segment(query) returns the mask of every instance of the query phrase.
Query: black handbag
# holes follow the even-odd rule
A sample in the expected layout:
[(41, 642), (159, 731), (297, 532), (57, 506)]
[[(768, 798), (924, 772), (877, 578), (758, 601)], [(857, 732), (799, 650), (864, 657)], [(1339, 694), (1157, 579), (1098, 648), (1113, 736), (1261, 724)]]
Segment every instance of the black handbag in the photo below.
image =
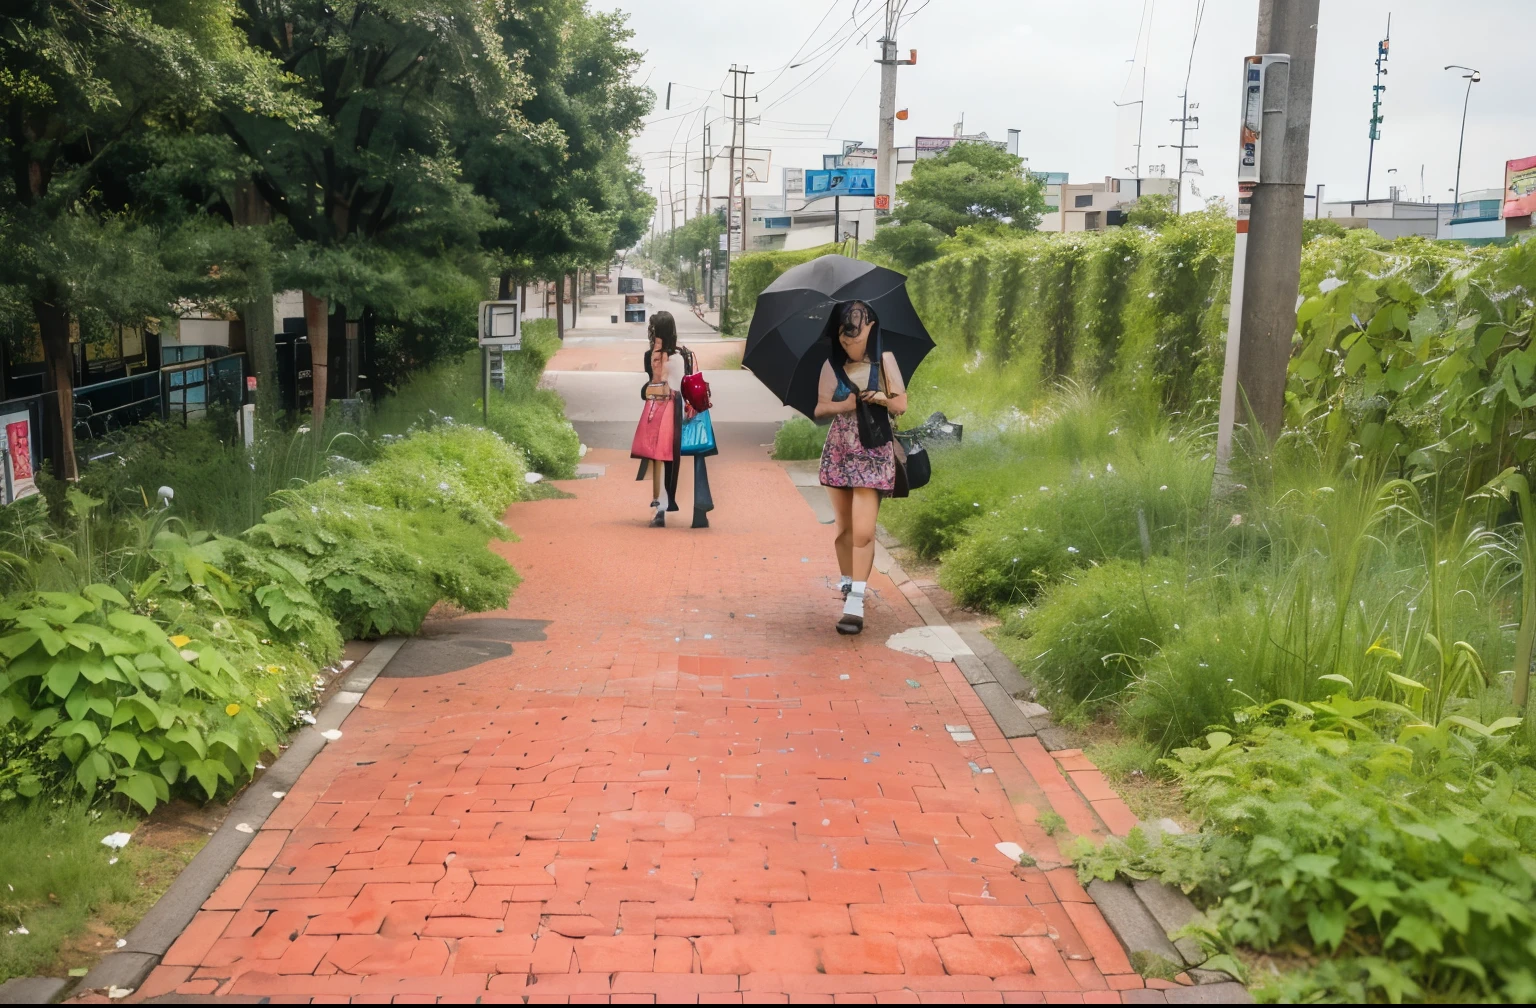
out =
[(924, 446), (914, 434), (897, 432), (894, 439), (895, 443), (896, 479), (892, 497), (907, 497), (912, 490), (919, 489), (927, 484), (931, 477), (931, 466), (928, 454)]

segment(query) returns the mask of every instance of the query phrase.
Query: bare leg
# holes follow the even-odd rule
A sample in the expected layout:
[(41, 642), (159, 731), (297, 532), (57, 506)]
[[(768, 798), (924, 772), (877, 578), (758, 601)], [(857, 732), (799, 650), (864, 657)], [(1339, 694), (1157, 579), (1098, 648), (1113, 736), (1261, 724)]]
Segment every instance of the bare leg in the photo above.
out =
[(854, 559), (853, 548), (854, 533), (853, 528), (854, 491), (849, 489), (828, 487), (827, 492), (835, 513), (835, 545), (840, 573), (846, 577), (852, 575)]
[(879, 490), (861, 487), (851, 490), (851, 533), (850, 537), (851, 575), (854, 582), (867, 582), (871, 573), (874, 556), (874, 540), (880, 502)]
[(653, 501), (659, 501), (661, 496), (662, 481), (663, 475), (663, 465), (659, 462), (651, 462), (651, 472), (653, 492)]

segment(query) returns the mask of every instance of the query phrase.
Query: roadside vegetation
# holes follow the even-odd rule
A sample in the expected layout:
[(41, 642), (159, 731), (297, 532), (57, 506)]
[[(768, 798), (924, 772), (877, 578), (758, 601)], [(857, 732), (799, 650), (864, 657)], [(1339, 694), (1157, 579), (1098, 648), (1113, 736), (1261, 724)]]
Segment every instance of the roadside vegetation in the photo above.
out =
[(939, 564), (939, 582), (966, 605), (999, 617), (998, 639), (1060, 721), (1117, 733), (1130, 772), (1163, 777), (1199, 830), (1157, 841), (1140, 834), (1080, 854), (1082, 877), (1160, 877), (1187, 889), (1208, 912), (1199, 937), (1238, 972), (1242, 961), (1286, 963), (1246, 976), (1269, 1000), (1530, 1000), (1536, 980), (1531, 903), (1536, 865), (1536, 732), (1526, 717), (1526, 683), (1536, 626), (1532, 503), (1527, 483), (1536, 396), (1530, 291), (1536, 288), (1536, 245), (1478, 249), (1356, 232), (1313, 236), (1304, 249), (1300, 344), (1291, 366), (1287, 428), (1276, 444), (1243, 444), (1226, 479), (1214, 479), (1214, 420), (1231, 252), (1231, 224), (1220, 211), (1085, 236), (999, 235), (958, 247), (911, 271), (913, 296), (939, 345), (911, 382), (915, 414), (937, 409), (966, 424), (965, 444), (935, 451), (933, 483), (909, 499), (891, 502), (884, 519), (907, 548)]
[(520, 357), (508, 359), (505, 390), (491, 393), (491, 429), (482, 429), (478, 354), (427, 369), (353, 429), (268, 431), (250, 452), (217, 417), (187, 426), (145, 426), (120, 433), (75, 486), (45, 479), (44, 491), (0, 512), (0, 832), (29, 838), (8, 854), (37, 860), (25, 885), (9, 860), (1, 897), (0, 972), (7, 976), (42, 967), (85, 919), (104, 912), (125, 924), (154, 901), (135, 889), (134, 865), (147, 873), (177, 853), (128, 847), (119, 855), (99, 842), (107, 833), (134, 831), (142, 816), (176, 797), (199, 803), (228, 798), (310, 717), (317, 696), (335, 672), (344, 640), (415, 632), (435, 605), (478, 612), (505, 606), (518, 574), (487, 542), (512, 538), (500, 519), (510, 503), (532, 497), (531, 471), (559, 478), (573, 472), (580, 447), (556, 400), (536, 385), (556, 337), (533, 324)]

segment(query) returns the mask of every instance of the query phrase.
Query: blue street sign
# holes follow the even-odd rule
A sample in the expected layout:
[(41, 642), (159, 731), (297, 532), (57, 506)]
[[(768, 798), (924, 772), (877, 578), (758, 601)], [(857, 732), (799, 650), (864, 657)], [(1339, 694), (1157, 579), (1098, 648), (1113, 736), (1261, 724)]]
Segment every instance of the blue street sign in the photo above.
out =
[(807, 202), (830, 196), (858, 196), (873, 197), (875, 193), (875, 170), (871, 168), (840, 168), (829, 170), (806, 170), (805, 175), (805, 198)]

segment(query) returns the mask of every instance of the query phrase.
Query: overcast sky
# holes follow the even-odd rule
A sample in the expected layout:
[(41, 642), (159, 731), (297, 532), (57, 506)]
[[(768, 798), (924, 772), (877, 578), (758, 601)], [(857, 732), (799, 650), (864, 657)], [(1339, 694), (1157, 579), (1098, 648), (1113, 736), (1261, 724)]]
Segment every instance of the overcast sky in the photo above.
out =
[[(1075, 182), (1132, 174), (1138, 108), (1114, 105), (1140, 98), (1145, 67), (1144, 164), (1177, 169), (1176, 152), (1156, 146), (1178, 142), (1179, 98), (1189, 64), (1197, 0), (1078, 0), (1051, 3), (1005, 0), (909, 0), (898, 46), (918, 49), (919, 63), (900, 69), (897, 107), (910, 109), (910, 119), (897, 123), (897, 144), (910, 144), (914, 135), (950, 135), (963, 113), (966, 130), (1004, 139), (1008, 127), (1022, 130), (1021, 150), (1035, 170), (1068, 171)], [(1311, 184), (1326, 183), (1326, 200), (1360, 198), (1364, 193), (1375, 48), (1392, 11), (1392, 43), (1372, 196), (1386, 196), (1388, 185), (1400, 184), (1406, 198), (1451, 199), (1465, 82), (1447, 63), (1476, 66), (1484, 78), (1472, 88), (1461, 191), (1502, 186), (1505, 160), (1536, 154), (1536, 102), (1532, 96), (1532, 0), (1322, 0), (1310, 166)], [(659, 95), (651, 123), (634, 145), (654, 186), (667, 189), (668, 149), (676, 150), (673, 188), (682, 191), (681, 154), (685, 142), (693, 155), (689, 203), (696, 205), (701, 120), (724, 111), (720, 93), (732, 62), (753, 69), (751, 113), (764, 121), (750, 128), (748, 144), (774, 146), (773, 192), (782, 166), (819, 167), (821, 153), (839, 151), (842, 139), (875, 143), (878, 97), (877, 40), (883, 0), (621, 0), (646, 61), (640, 76)], [(1207, 5), (1194, 50), (1189, 92), (1202, 127), (1189, 138), (1205, 176), (1195, 179), (1202, 195), (1234, 197), (1236, 121), (1242, 59), (1254, 48), (1258, 0), (1215, 0)], [(669, 80), (673, 85), (671, 111), (662, 108)], [(728, 135), (717, 126), (717, 145)]]

